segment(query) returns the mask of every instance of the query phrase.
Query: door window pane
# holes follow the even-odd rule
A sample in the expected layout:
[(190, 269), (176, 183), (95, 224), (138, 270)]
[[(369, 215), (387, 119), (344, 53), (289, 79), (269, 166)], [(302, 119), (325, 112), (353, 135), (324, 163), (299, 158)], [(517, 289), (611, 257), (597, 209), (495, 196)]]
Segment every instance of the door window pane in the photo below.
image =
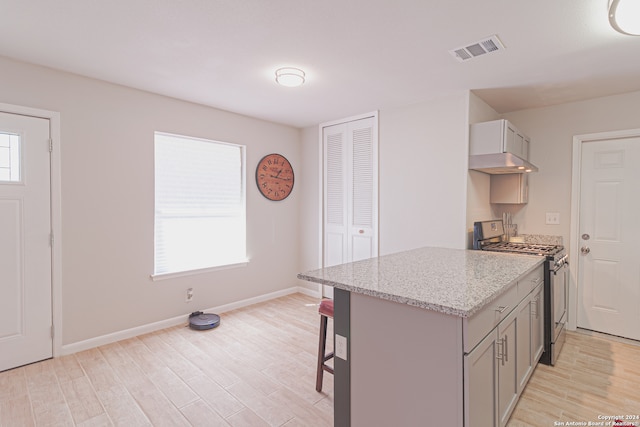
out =
[(0, 181), (20, 182), (20, 135), (15, 134), (0, 132)]

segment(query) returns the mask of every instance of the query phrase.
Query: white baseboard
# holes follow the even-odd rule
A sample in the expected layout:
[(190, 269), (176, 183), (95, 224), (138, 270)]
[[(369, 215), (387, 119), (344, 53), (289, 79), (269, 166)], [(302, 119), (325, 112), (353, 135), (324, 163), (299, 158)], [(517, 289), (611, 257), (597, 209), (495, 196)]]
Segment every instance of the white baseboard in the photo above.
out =
[[(67, 355), (130, 338), (163, 329), (179, 325), (186, 325), (188, 320), (188, 315), (182, 315), (176, 317), (128, 329), (69, 344), (63, 345), (60, 352), (57, 356)], [(301, 293), (313, 297), (321, 298), (320, 291), (314, 291), (301, 286), (297, 286), (224, 305), (204, 310), (207, 312), (214, 312), (218, 314), (277, 298), (295, 293)]]
[(321, 290), (319, 286), (316, 290), (312, 290), (308, 288), (304, 287), (296, 287), (296, 292), (300, 293), (316, 298), (322, 298)]

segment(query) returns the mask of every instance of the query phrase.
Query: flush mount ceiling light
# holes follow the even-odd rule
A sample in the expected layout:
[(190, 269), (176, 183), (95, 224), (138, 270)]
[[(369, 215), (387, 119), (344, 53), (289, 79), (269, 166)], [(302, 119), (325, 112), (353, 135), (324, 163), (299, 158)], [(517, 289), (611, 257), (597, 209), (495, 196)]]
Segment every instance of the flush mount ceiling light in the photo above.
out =
[(305, 72), (297, 68), (286, 67), (284, 68), (280, 68), (275, 72), (276, 76), (276, 82), (282, 86), (291, 87), (296, 87), (302, 85), (305, 81)]
[(640, 0), (611, 0), (609, 7), (609, 21), (612, 27), (617, 31), (623, 34), (632, 35), (640, 35)]

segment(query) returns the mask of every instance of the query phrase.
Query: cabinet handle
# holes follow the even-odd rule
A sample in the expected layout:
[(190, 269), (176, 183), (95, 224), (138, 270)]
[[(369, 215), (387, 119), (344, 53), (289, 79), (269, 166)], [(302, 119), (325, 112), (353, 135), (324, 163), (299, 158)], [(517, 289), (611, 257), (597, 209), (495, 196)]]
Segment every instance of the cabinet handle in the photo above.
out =
[(503, 350), (504, 358), (503, 362), (508, 362), (508, 335), (505, 335), (504, 339), (503, 340)]
[(534, 300), (530, 301), (531, 311), (531, 316), (533, 317), (537, 317), (537, 304), (534, 305), (534, 302), (536, 302), (535, 298)]
[(501, 360), (501, 364), (504, 365), (503, 351), (504, 351), (503, 339), (499, 339), (495, 344), (501, 348), (498, 348), (496, 358), (497, 360)]
[(509, 308), (507, 307), (509, 306), (499, 306), (494, 310), (500, 313), (502, 313)]
[(536, 319), (539, 318), (539, 301), (540, 299), (538, 295), (532, 302), (531, 300), (532, 308), (532, 317), (533, 315)]

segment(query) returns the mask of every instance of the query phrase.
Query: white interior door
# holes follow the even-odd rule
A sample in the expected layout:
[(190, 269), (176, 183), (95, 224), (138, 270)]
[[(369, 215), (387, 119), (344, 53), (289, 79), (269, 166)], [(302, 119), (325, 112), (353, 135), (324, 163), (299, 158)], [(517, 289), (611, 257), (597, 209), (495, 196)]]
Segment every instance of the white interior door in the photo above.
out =
[(577, 326), (583, 328), (640, 340), (640, 223), (637, 218), (640, 207), (639, 189), (640, 183), (640, 136), (586, 142), (582, 144), (579, 223), (578, 274), (578, 301)]
[[(324, 221), (323, 264), (324, 267), (370, 258), (378, 255), (378, 158), (376, 117), (369, 117), (323, 128), (323, 183), (324, 193), (323, 197)], [(332, 287), (325, 287), (323, 293), (326, 296), (332, 297)]]
[(0, 371), (52, 357), (53, 344), (51, 335), (52, 319), (51, 290), (52, 286), (51, 217), (49, 129), (49, 120), (16, 114), (0, 113), (0, 360)]

